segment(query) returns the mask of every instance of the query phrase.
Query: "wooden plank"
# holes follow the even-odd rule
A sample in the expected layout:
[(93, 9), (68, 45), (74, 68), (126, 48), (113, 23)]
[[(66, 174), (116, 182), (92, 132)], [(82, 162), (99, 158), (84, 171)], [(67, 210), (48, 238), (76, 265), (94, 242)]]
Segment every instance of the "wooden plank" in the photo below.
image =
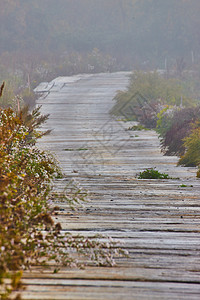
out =
[[(40, 99), (38, 103), (43, 105), (43, 113), (50, 113), (50, 117), (44, 129), (54, 128), (51, 135), (44, 137), (40, 143), (40, 147), (54, 152), (58, 159), (66, 175), (66, 179), (55, 181), (56, 190), (62, 190), (70, 180), (75, 180), (90, 192), (90, 201), (76, 211), (71, 213), (67, 204), (59, 201), (55, 203), (62, 209), (53, 217), (62, 224), (64, 231), (93, 237), (97, 234), (109, 235), (121, 243), (122, 248), (128, 249), (130, 254), (129, 258), (117, 258), (118, 267), (110, 268), (100, 268), (90, 265), (84, 270), (72, 270), (64, 268), (57, 274), (52, 274), (50, 270), (42, 269), (37, 265), (32, 273), (24, 272), (24, 283), (27, 288), (23, 293), (23, 299), (47, 299), (51, 300), (72, 299), (139, 299), (155, 300), (187, 299), (195, 300), (200, 298), (200, 269), (199, 265), (200, 257), (200, 230), (199, 181), (195, 176), (196, 169), (176, 167), (177, 157), (165, 157), (160, 153), (158, 136), (152, 131), (129, 132), (125, 130), (132, 124), (113, 120), (108, 113), (113, 104), (112, 100), (117, 90), (125, 88), (128, 83), (128, 73), (122, 73), (83, 75), (71, 78), (60, 77), (54, 81), (54, 86), (47, 97)], [(161, 180), (138, 180), (135, 175), (148, 167), (154, 167), (177, 179)], [(79, 151), (80, 147), (88, 150)]]

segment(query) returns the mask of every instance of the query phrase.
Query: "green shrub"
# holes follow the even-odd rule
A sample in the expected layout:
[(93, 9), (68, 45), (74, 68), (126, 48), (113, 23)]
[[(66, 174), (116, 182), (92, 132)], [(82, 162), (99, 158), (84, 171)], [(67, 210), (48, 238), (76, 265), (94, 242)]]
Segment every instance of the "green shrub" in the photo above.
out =
[(178, 110), (180, 110), (180, 108), (176, 106), (169, 105), (165, 105), (160, 111), (157, 115), (157, 120), (156, 131), (159, 135), (160, 138), (163, 138), (166, 134), (167, 132), (170, 128), (172, 124), (173, 120), (174, 113)]
[(200, 165), (200, 127), (193, 129), (190, 135), (184, 139), (184, 146), (186, 150), (185, 154), (181, 157), (178, 163), (178, 165), (183, 165), (187, 167), (195, 167)]
[(154, 168), (149, 168), (151, 169), (147, 169), (142, 172), (141, 171), (137, 177), (140, 179), (169, 179), (169, 175), (164, 173), (160, 173), (159, 171)]
[(136, 125), (133, 126), (128, 128), (128, 130), (132, 131), (136, 131), (149, 130), (147, 128), (140, 124)]
[(153, 72), (134, 72), (131, 76), (130, 84), (127, 91), (123, 92), (121, 91), (116, 95), (115, 99), (116, 103), (112, 109), (110, 114), (118, 115), (129, 116), (129, 119), (137, 120), (143, 125), (151, 128), (156, 127), (157, 118), (157, 114), (163, 109), (163, 105), (181, 105), (179, 104), (187, 105), (192, 102), (190, 98), (188, 93), (186, 93), (184, 83), (177, 79), (173, 78), (167, 79), (160, 75), (156, 72), (152, 73)]

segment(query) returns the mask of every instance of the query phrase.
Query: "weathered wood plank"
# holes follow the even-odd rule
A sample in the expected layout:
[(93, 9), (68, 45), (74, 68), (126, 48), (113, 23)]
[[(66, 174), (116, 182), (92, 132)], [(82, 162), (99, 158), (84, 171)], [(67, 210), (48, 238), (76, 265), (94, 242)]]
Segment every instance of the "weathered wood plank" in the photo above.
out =
[[(127, 73), (114, 73), (112, 74), (83, 75), (67, 78), (61, 77), (55, 80), (47, 97), (41, 98), (38, 103), (43, 105), (43, 113), (50, 113), (50, 117), (44, 129), (54, 128), (51, 135), (44, 137), (40, 144), (41, 148), (47, 149), (55, 153), (66, 175), (66, 179), (55, 182), (56, 187), (59, 191), (72, 179), (80, 182), (81, 186), (88, 189), (90, 193), (90, 202), (86, 203), (84, 208), (80, 208), (75, 212), (71, 212), (66, 203), (62, 202), (55, 203), (63, 210), (57, 212), (54, 218), (62, 224), (63, 230), (70, 231), (75, 235), (80, 234), (92, 237), (98, 233), (111, 236), (122, 243), (122, 247), (129, 250), (130, 258), (117, 258), (118, 267), (110, 268), (97, 268), (89, 265), (85, 270), (70, 270), (63, 267), (58, 275), (36, 266), (33, 273), (25, 272), (24, 277), (24, 283), (27, 288), (23, 293), (24, 299), (47, 299), (51, 300), (72, 299), (131, 299), (166, 300), (176, 299), (195, 300), (200, 298), (200, 219), (199, 192), (200, 184), (195, 175), (196, 169), (176, 167), (177, 158), (164, 156), (160, 153), (158, 137), (154, 131), (131, 132), (125, 131), (132, 124), (121, 122), (111, 119), (108, 112), (113, 104), (112, 99), (117, 90), (125, 88), (128, 83)], [(168, 173), (172, 177), (180, 179), (158, 180), (138, 180), (135, 175), (148, 167), (156, 167), (162, 172)]]

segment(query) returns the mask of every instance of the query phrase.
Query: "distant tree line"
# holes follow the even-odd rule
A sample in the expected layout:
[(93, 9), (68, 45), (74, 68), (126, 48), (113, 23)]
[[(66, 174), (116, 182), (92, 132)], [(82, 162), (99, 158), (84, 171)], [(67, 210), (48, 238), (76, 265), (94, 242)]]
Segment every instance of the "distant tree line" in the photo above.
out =
[(197, 59), (200, 48), (200, 32), (199, 34), (200, 22), (199, 16), (200, 10), (200, 2), (197, 0), (170, 0), (166, 1), (154, 0), (72, 0), (45, 0), (41, 1), (37, 0), (1, 0), (0, 7), (0, 17), (1, 21), (0, 34), (0, 54), (7, 52), (12, 53), (18, 51), (29, 53), (29, 51), (48, 54), (53, 53), (60, 54), (66, 51), (76, 51), (83, 53), (91, 51), (96, 47), (101, 51), (115, 56), (123, 62), (125, 67), (130, 66), (130, 61), (134, 66), (134, 63), (153, 63), (163, 67), (165, 59), (176, 58), (182, 56), (188, 61), (192, 62)]
[[(12, 83), (14, 77), (21, 80), (17, 87), (24, 87), (30, 91), (40, 81), (53, 79), (56, 75), (68, 75), (86, 72), (110, 72), (119, 70), (146, 69), (177, 69), (180, 73), (185, 69), (199, 70), (200, 52), (200, 0), (169, 0), (165, 1), (155, 0), (59, 0), (28, 0), (1, 0), (0, 5), (0, 79), (7, 79), (12, 74)], [(15, 93), (20, 91), (13, 88)]]

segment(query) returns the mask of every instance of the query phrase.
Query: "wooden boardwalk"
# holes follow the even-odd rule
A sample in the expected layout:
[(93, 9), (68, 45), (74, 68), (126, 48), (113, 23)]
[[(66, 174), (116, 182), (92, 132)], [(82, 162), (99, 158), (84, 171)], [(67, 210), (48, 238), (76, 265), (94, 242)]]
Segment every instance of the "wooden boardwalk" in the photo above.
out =
[[(68, 78), (58, 78), (52, 83), (47, 85), (43, 84), (37, 89), (44, 92), (43, 97), (37, 102), (43, 106), (42, 111), (51, 115), (45, 128), (54, 129), (51, 134), (41, 141), (40, 146), (55, 153), (68, 179), (75, 179), (90, 192), (90, 202), (76, 212), (70, 214), (66, 206), (62, 203), (63, 211), (55, 218), (61, 222), (64, 229), (76, 234), (80, 233), (92, 236), (96, 233), (105, 234), (123, 242), (123, 247), (129, 250), (130, 257), (117, 259), (117, 267), (109, 268), (88, 267), (84, 270), (68, 269), (63, 268), (58, 274), (53, 274), (48, 271), (43, 271), (38, 267), (31, 273), (24, 273), (24, 282), (26, 289), (23, 293), (23, 299), (53, 300), (70, 299), (104, 300), (108, 299), (161, 300), (168, 299), (187, 300), (200, 299), (200, 198), (199, 193), (200, 181), (195, 178), (195, 169), (176, 167), (177, 157), (165, 157), (160, 153), (157, 135), (152, 131), (129, 132), (125, 130), (130, 124), (114, 120), (110, 116), (108, 112), (113, 104), (112, 99), (117, 90), (125, 89), (128, 83), (128, 73), (120, 73), (75, 76)], [(168, 173), (172, 177), (181, 179), (159, 180), (138, 180), (135, 175), (148, 167), (155, 167), (160, 171)], [(65, 185), (61, 180), (60, 185)]]

